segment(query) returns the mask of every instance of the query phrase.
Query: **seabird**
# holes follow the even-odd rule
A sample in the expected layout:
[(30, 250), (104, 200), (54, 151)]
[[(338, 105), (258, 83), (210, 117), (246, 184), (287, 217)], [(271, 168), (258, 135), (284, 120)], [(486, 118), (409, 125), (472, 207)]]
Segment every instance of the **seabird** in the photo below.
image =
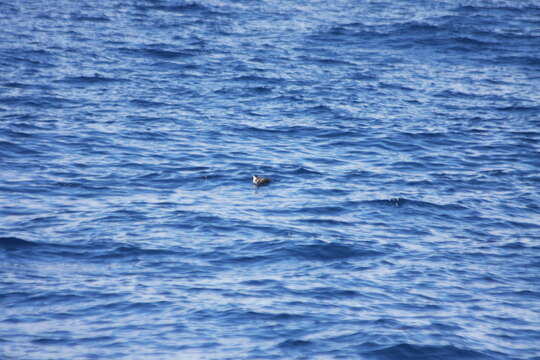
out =
[(257, 186), (260, 186), (265, 185), (271, 182), (271, 179), (257, 176), (258, 175), (253, 175), (253, 184)]

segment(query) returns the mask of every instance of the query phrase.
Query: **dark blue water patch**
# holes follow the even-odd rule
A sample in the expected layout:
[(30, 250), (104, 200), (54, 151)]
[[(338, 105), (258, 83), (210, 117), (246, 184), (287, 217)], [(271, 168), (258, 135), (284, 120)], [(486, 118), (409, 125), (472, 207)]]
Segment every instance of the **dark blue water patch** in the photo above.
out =
[(318, 243), (318, 244), (291, 246), (287, 251), (290, 255), (300, 259), (303, 259), (319, 261), (332, 261), (356, 257), (374, 257), (382, 255), (378, 251), (367, 249), (359, 249), (355, 247), (329, 243)]
[(342, 42), (346, 44), (352, 44), (357, 42), (373, 40), (385, 36), (385, 32), (382, 27), (364, 25), (364, 24), (355, 22), (357, 23), (351, 23), (334, 26), (324, 27), (312, 35), (311, 38), (315, 43), (326, 42)]
[(293, 209), (280, 210), (280, 209), (273, 210), (269, 210), (269, 212), (278, 212), (296, 213), (304, 215), (337, 215), (345, 213), (350, 210), (345, 206), (341, 206), (335, 205), (337, 206), (315, 206), (301, 207)]
[(274, 280), (266, 279), (262, 279), (260, 280), (252, 280), (244, 281), (243, 284), (244, 284), (251, 287), (272, 287), (279, 286), (280, 282)]
[(352, 290), (348, 290), (340, 289), (332, 287), (320, 287), (316, 288), (312, 288), (304, 290), (288, 289), (287, 292), (292, 294), (300, 298), (306, 298), (313, 299), (321, 301), (336, 301), (341, 299), (346, 300), (352, 299), (361, 295), (358, 291)]
[(372, 351), (362, 354), (371, 359), (382, 359), (386, 360), (395, 359), (436, 359), (451, 358), (483, 360), (494, 359), (499, 359), (495, 357), (472, 350), (462, 349), (449, 345), (444, 346), (422, 345), (415, 345), (404, 343), (377, 350)]
[(186, 48), (178, 48), (170, 49), (169, 47), (157, 45), (153, 47), (133, 48), (123, 48), (113, 49), (123, 55), (125, 55), (136, 58), (147, 60), (151, 59), (164, 61), (168, 61), (184, 59), (193, 57), (200, 53), (200, 50), (196, 49)]
[(72, 99), (66, 97), (44, 96), (9, 96), (7, 97), (0, 98), (0, 104), (25, 107), (36, 109), (61, 109), (65, 108), (76, 107), (77, 105), (76, 101)]
[[(204, 257), (216, 264), (222, 259), (226, 258), (229, 262), (246, 265), (252, 264), (255, 265), (266, 264), (268, 265), (277, 261), (285, 261), (287, 262), (296, 260), (309, 261), (318, 261), (327, 262), (342, 261), (348, 259), (361, 259), (366, 260), (376, 257), (381, 256), (382, 252), (368, 248), (364, 249), (360, 246), (344, 246), (337, 244), (326, 243), (306, 245), (296, 244), (289, 241), (285, 242), (258, 242), (247, 245), (243, 247), (235, 254), (227, 254), (226, 249), (221, 249), (206, 253)], [(296, 237), (301, 234), (295, 233), (294, 236)], [(294, 237), (289, 237), (290, 239), (294, 239)], [(220, 262), (226, 264), (226, 262)]]
[(270, 313), (262, 312), (246, 311), (233, 309), (233, 310), (224, 311), (221, 315), (226, 318), (230, 321), (237, 323), (241, 323), (245, 321), (267, 322), (276, 324), (299, 321), (304, 321), (308, 319), (308, 316), (288, 313)]
[(356, 124), (354, 129), (349, 128), (337, 129), (329, 129), (323, 132), (317, 134), (317, 137), (321, 139), (346, 139), (357, 140), (366, 134), (360, 126), (360, 124)]
[(32, 340), (32, 343), (41, 346), (60, 345), (62, 345), (67, 346), (66, 342), (67, 342), (71, 339), (63, 337), (45, 338), (42, 337)]
[(297, 220), (298, 223), (309, 225), (314, 225), (316, 224), (320, 226), (331, 227), (335, 227), (342, 228), (348, 226), (353, 226), (354, 224), (348, 221), (343, 221), (327, 218), (312, 218), (310, 219), (305, 219)]
[(253, 126), (225, 126), (224, 129), (238, 135), (242, 135), (248, 137), (255, 137), (263, 140), (281, 138), (289, 138), (296, 137), (313, 136), (313, 133), (321, 130), (312, 127), (300, 126), (278, 126), (265, 128)]
[(256, 75), (242, 75), (244, 76), (240, 76), (229, 79), (229, 81), (234, 82), (245, 84), (254, 84), (269, 85), (276, 86), (284, 83), (284, 79), (280, 78), (273, 78)]
[(537, 69), (540, 65), (540, 56), (526, 55), (520, 56), (498, 56), (490, 61), (496, 64), (500, 64), (502, 63), (507, 64), (512, 63), (510, 64), (522, 65), (528, 68), (531, 67), (533, 68), (530, 70)]
[(62, 250), (53, 253), (67, 260), (83, 260), (95, 263), (102, 263), (106, 261), (112, 262), (117, 261), (123, 261), (130, 262), (134, 260), (157, 257), (162, 258), (176, 254), (176, 251), (171, 251), (158, 249), (142, 248), (128, 244), (114, 246), (97, 244), (93, 247), (75, 246), (64, 246)]
[(103, 85), (120, 82), (121, 83), (129, 82), (128, 79), (106, 77), (96, 73), (92, 76), (79, 76), (67, 77), (61, 80), (55, 81), (61, 83), (66, 83), (72, 85), (80, 85), (84, 86), (89, 85)]
[(102, 23), (106, 23), (111, 21), (112, 20), (105, 16), (86, 16), (78, 14), (74, 14), (71, 18), (74, 22), (81, 22)]
[(509, 292), (494, 292), (499, 296), (503, 297), (511, 301), (517, 299), (524, 298), (528, 298), (532, 301), (538, 301), (540, 298), (540, 292), (536, 291), (522, 290), (523, 291)]
[(272, 93), (273, 89), (272, 87), (264, 86), (259, 86), (257, 87), (247, 88), (246, 91), (247, 93), (251, 93), (257, 95), (267, 95)]
[(354, 64), (350, 62), (338, 59), (334, 57), (333, 58), (329, 57), (321, 57), (305, 56), (300, 58), (306, 62), (319, 64), (322, 66), (328, 67), (332, 66), (347, 67), (354, 67)]
[(462, 5), (458, 6), (454, 9), (457, 13), (464, 14), (485, 14), (486, 12), (496, 14), (503, 16), (514, 15), (522, 15), (524, 10), (531, 12), (533, 14), (540, 14), (540, 8), (534, 4), (529, 4), (525, 2), (522, 4), (511, 4), (514, 6), (508, 6), (500, 4)]
[(99, 316), (113, 313), (120, 314), (136, 313), (142, 310), (150, 314), (155, 313), (159, 313), (161, 307), (171, 305), (167, 302), (161, 301), (149, 301), (145, 302), (139, 301), (105, 301), (101, 303), (102, 304), (86, 306), (73, 312), (88, 313), (94, 316)]
[(118, 244), (111, 241), (91, 242), (87, 244), (61, 244), (50, 242), (43, 242), (29, 241), (14, 237), (2, 237), (0, 240), (0, 248), (12, 252), (16, 252), (18, 256), (29, 259), (31, 259), (39, 253), (43, 262), (48, 262), (54, 259), (57, 261), (85, 261), (95, 263), (101, 263), (105, 260), (112, 261), (125, 261), (159, 259), (164, 260), (172, 256), (184, 256), (181, 254), (187, 254), (187, 250), (177, 246), (173, 249), (164, 249), (148, 247), (141, 247), (130, 244)]
[(386, 89), (402, 91), (407, 92), (415, 91), (416, 90), (410, 87), (402, 85), (404, 84), (395, 83), (395, 84), (383, 82), (379, 82), (378, 84), (378, 88), (382, 89)]
[(286, 340), (278, 345), (278, 347), (286, 349), (297, 349), (301, 351), (300, 347), (301, 348), (306, 347), (313, 345), (314, 344), (310, 341), (298, 340)]
[(137, 107), (144, 108), (150, 108), (167, 106), (168, 104), (156, 101), (145, 100), (141, 99), (134, 99), (129, 102)]
[(160, 49), (146, 49), (142, 50), (144, 54), (145, 55), (149, 57), (154, 57), (164, 59), (170, 59), (190, 57), (196, 55), (196, 54), (189, 50), (176, 51)]
[(323, 196), (334, 197), (345, 196), (352, 193), (354, 191), (350, 189), (336, 188), (324, 188), (314, 187), (310, 187), (308, 188), (302, 189), (302, 193), (309, 194), (316, 196)]
[(9, 15), (14, 15), (18, 14), (20, 9), (15, 5), (14, 4), (6, 3), (2, 3), (0, 4), (2, 11), (2, 15), (7, 17)]
[(434, 203), (424, 201), (407, 199), (405, 198), (390, 198), (392, 199), (369, 200), (349, 202), (345, 205), (348, 207), (354, 206), (355, 207), (366, 207), (364, 206), (373, 207), (409, 207), (415, 209), (423, 209), (445, 211), (463, 211), (468, 209), (463, 206), (456, 204), (444, 204), (442, 205)]
[(15, 237), (0, 237), (0, 247), (7, 250), (14, 250), (26, 248), (31, 247), (38, 246), (38, 244), (34, 242), (25, 240)]
[(537, 105), (514, 104), (510, 106), (506, 106), (497, 108), (497, 110), (505, 112), (527, 113), (532, 113), (536, 114), (540, 109), (540, 105)]
[(2, 134), (5, 139), (14, 139), (12, 140), (18, 139), (23, 141), (28, 139), (34, 137), (34, 134), (27, 132), (20, 131), (8, 129), (3, 129), (3, 134)]
[(17, 82), (6, 82), (8, 83), (3, 83), (2, 86), (10, 88), (23, 89), (29, 89), (36, 88), (36, 85), (34, 84), (23, 83)]
[(9, 141), (0, 141), (0, 152), (6, 157), (16, 157), (22, 155), (34, 155), (39, 154), (39, 152), (28, 148)]
[(462, 91), (448, 90), (448, 89), (437, 93), (432, 96), (441, 98), (462, 99), (466, 99), (468, 100), (473, 98), (489, 100), (490, 100), (494, 101), (502, 99), (500, 97), (492, 95), (479, 95), (479, 94), (460, 92)]
[(169, 12), (174, 13), (196, 15), (202, 15), (207, 16), (215, 13), (209, 7), (193, 2), (185, 2), (184, 4), (176, 5), (143, 5), (138, 5), (139, 10), (149, 10)]
[[(176, 58), (169, 60), (165, 59), (161, 60), (157, 60), (151, 63), (151, 67), (158, 71), (167, 72), (172, 72), (181, 73), (183, 78), (198, 78), (197, 72), (200, 68), (200, 66), (194, 63), (188, 62), (181, 62)], [(196, 93), (191, 89), (179, 87), (184, 90), (181, 94), (185, 92)]]
[(291, 165), (293, 166), (288, 166), (284, 167), (283, 175), (287, 175), (292, 176), (313, 177), (317, 177), (323, 175), (322, 173), (310, 168), (306, 166), (301, 166)]
[(24, 64), (29, 65), (36, 68), (43, 69), (54, 67), (56, 58), (55, 53), (46, 49), (34, 49), (22, 47), (16, 47), (12, 48), (3, 48), (1, 51), (2, 54), (6, 56), (16, 64)]
[(486, 48), (496, 45), (496, 42), (491, 41), (481, 40), (477, 38), (469, 37), (458, 37), (460, 36), (452, 38), (453, 41), (464, 46), (459, 47), (455, 47), (452, 49), (463, 51), (474, 51), (474, 49), (479, 49)]

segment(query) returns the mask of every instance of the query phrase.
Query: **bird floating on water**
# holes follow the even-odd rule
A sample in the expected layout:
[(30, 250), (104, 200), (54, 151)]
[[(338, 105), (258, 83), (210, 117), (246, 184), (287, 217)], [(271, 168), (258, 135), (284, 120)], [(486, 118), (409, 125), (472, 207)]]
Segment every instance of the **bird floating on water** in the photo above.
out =
[(253, 175), (253, 184), (257, 186), (257, 187), (260, 186), (266, 185), (271, 182), (271, 179), (269, 178), (260, 177), (256, 175)]

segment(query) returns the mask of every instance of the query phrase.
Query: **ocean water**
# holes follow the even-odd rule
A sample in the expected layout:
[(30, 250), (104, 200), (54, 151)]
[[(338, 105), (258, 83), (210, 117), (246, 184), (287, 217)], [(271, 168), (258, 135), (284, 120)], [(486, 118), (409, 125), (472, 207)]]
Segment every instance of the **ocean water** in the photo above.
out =
[[(435, 1), (280, 1), (276, 0), (198, 1), (165, 0), (109, 1), (1, 1), (0, 5), (0, 359), (459, 359), (540, 359), (540, 3), (531, 0)], [(256, 189), (251, 183), (252, 174), (272, 177), (272, 184)]]

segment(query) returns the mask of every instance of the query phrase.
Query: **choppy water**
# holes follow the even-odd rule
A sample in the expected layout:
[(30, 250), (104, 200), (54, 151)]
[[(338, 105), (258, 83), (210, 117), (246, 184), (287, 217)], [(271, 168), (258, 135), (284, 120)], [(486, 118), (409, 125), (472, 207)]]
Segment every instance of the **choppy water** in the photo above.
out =
[[(25, 1), (0, 3), (0, 356), (8, 359), (540, 359), (540, 7), (536, 1), (247, 1)], [(252, 173), (272, 177), (272, 185), (255, 190), (251, 184)]]

